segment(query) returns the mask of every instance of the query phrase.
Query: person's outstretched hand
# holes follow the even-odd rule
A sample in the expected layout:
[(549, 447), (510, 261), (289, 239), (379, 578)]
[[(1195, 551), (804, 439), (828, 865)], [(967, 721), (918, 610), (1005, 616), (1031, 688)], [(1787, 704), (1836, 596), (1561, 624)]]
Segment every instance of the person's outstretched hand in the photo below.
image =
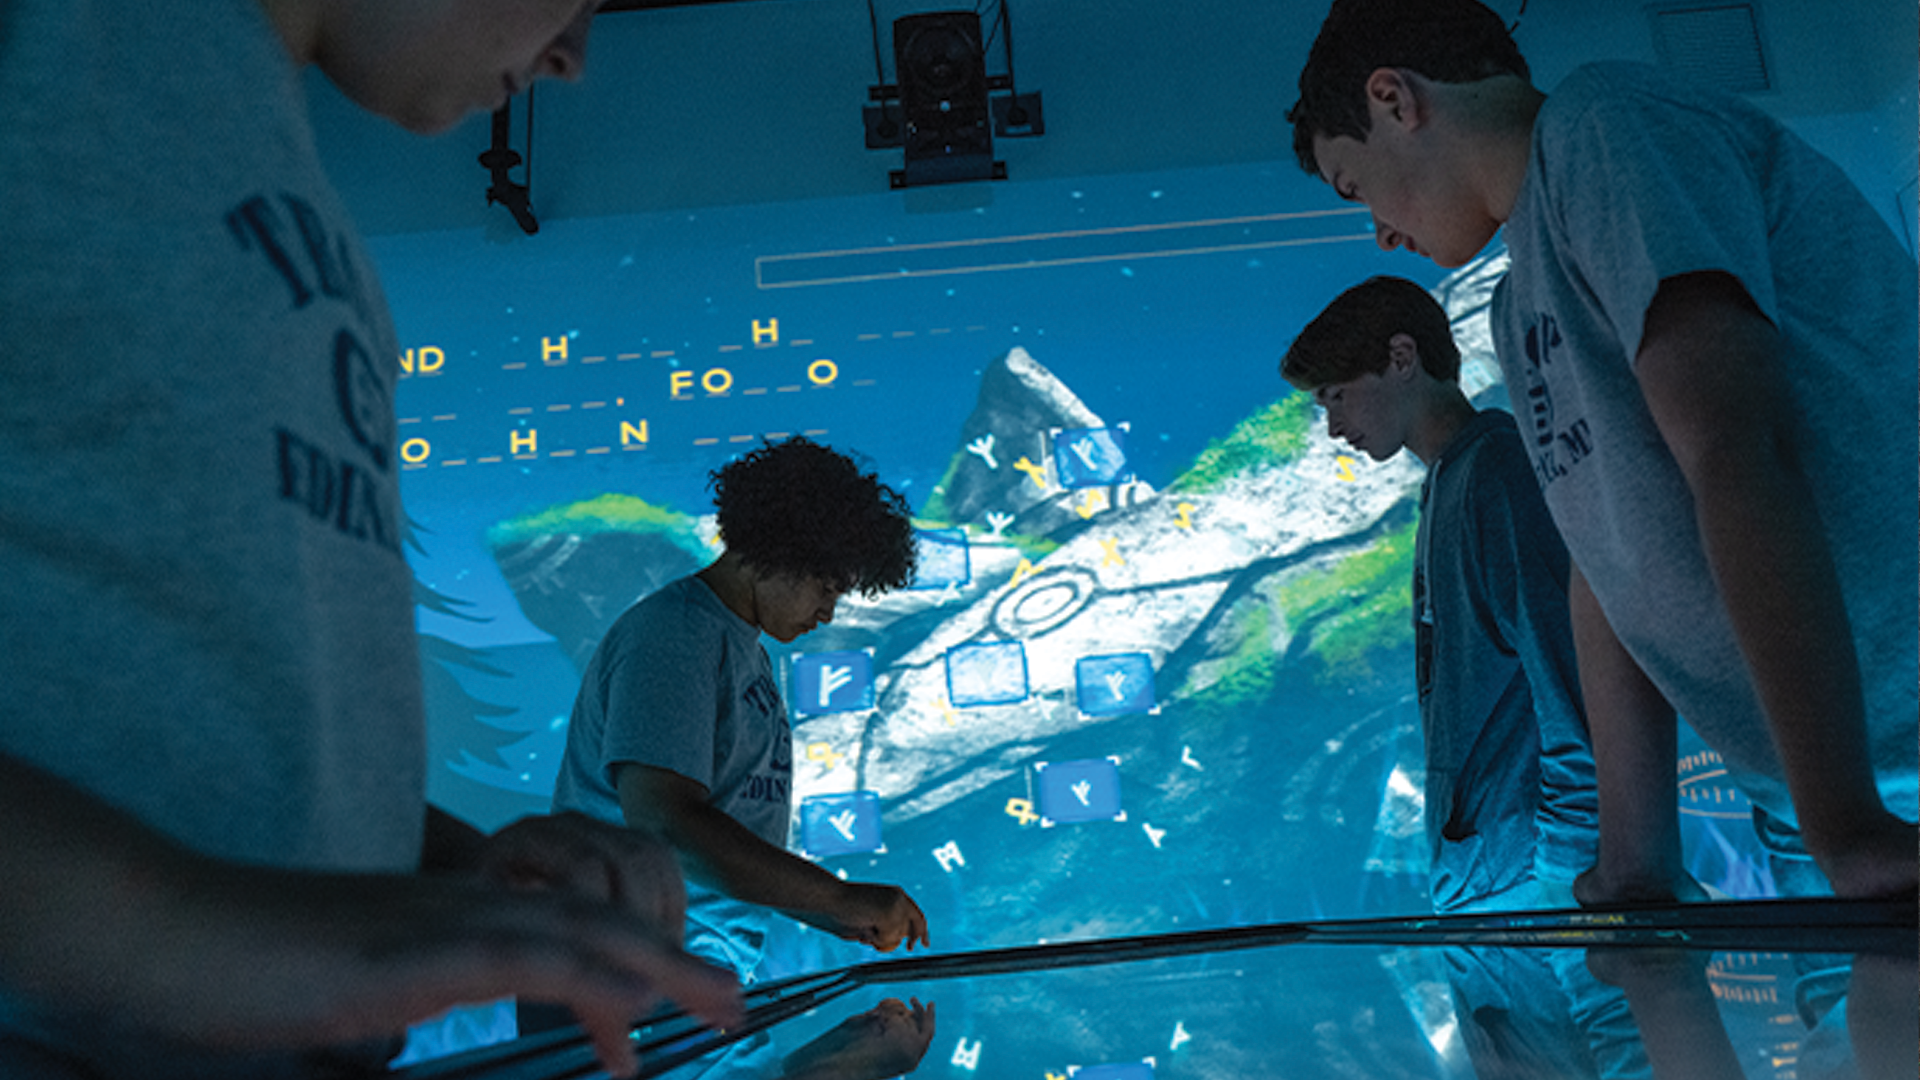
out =
[[(620, 872), (607, 879), (604, 899), (585, 886), (516, 891), (474, 874), (349, 874), (300, 872), (231, 863), (192, 853), (76, 788), (0, 756), (0, 817), (9, 841), (0, 851), (0, 979), (14, 993), (59, 1011), (111, 1015), (161, 1035), (213, 1048), (285, 1051), (397, 1036), (409, 1024), (455, 1005), (513, 995), (563, 1004), (580, 1020), (608, 1071), (629, 1074), (637, 1064), (627, 1035), (633, 1023), (664, 997), (717, 1026), (734, 1023), (741, 1011), (734, 976), (688, 956), (658, 919), (681, 904), (677, 874), (646, 882)], [(501, 858), (505, 858), (521, 841), (518, 833), (499, 839)], [(620, 862), (642, 873), (652, 855)]]
[(842, 902), (835, 914), (838, 924), (827, 927), (840, 937), (865, 944), (882, 952), (891, 952), (904, 943), (910, 952), (916, 944), (925, 947), (931, 946), (926, 917), (913, 899), (903, 890), (895, 886), (869, 883), (847, 882), (840, 894)]

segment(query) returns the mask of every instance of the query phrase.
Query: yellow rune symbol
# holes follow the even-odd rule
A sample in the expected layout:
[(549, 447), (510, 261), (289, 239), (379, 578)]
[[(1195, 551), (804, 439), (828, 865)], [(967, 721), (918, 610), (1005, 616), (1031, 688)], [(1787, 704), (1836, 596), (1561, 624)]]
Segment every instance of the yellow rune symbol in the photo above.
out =
[(1067, 1080), (1067, 1077), (1056, 1074), (1050, 1071), (1046, 1071), (1046, 1080)]
[(1020, 825), (1025, 826), (1038, 819), (1039, 815), (1035, 812), (1031, 801), (1019, 798), (1008, 799), (1005, 809), (1005, 813), (1016, 818)]
[(935, 698), (935, 706), (941, 713), (945, 724), (950, 727), (957, 726), (958, 713), (948, 702), (944, 695)]
[(1353, 470), (1354, 460), (1346, 455), (1339, 455), (1336, 459), (1336, 475), (1342, 482), (1356, 482), (1356, 476)]
[(1036, 464), (1023, 455), (1018, 461), (1014, 462), (1014, 467), (1029, 476), (1038, 488), (1044, 491), (1047, 486), (1044, 467)]
[(1090, 489), (1084, 492), (1076, 511), (1084, 520), (1089, 519), (1096, 513), (1107, 508), (1109, 502), (1105, 492), (1097, 489)]
[(1103, 554), (1101, 566), (1113, 565), (1126, 566), (1125, 560), (1118, 551), (1119, 539), (1117, 537), (1099, 540)]
[(1178, 528), (1187, 531), (1192, 531), (1193, 527), (1192, 514), (1197, 509), (1192, 503), (1182, 502), (1175, 506), (1177, 517), (1176, 524)]
[(806, 754), (808, 760), (822, 764), (826, 770), (830, 771), (837, 767), (838, 763), (845, 757), (833, 751), (830, 744), (825, 742), (817, 742), (809, 745)]
[(1009, 586), (1014, 586), (1035, 573), (1035, 567), (1031, 561), (1023, 557), (1017, 565), (1009, 581)]

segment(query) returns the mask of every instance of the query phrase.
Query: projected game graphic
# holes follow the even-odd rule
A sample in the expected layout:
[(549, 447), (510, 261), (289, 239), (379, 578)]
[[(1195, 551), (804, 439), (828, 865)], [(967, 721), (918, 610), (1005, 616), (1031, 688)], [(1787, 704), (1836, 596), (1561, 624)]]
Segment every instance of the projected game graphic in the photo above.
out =
[[(835, 622), (772, 652), (794, 725), (794, 849), (851, 879), (899, 884), (925, 909), (936, 949), (953, 950), (1424, 908), (1427, 873), (1408, 602), (1419, 464), (1358, 459), (1325, 436), (1323, 418), (1277, 377), (1278, 360), (1296, 330), (1347, 284), (1386, 271), (1429, 284), (1455, 314), (1470, 395), (1504, 406), (1480, 321), (1499, 263), (1476, 264), (1445, 278), (1424, 262), (1378, 251), (1364, 213), (1266, 214), (1274, 171), (1249, 167), (1002, 189), (991, 204), (904, 215), (896, 196), (548, 226), (535, 241), (498, 246), (471, 235), (388, 238), (375, 245), (407, 350), (399, 405), (429, 704), (434, 801), (489, 828), (546, 807), (580, 673), (605, 630), (629, 604), (717, 555), (706, 473), (760, 440), (798, 432), (862, 457), (913, 504), (922, 570), (912, 589), (841, 603)], [(993, 1002), (942, 1001), (935, 1060), (979, 1076), (1069, 1075), (1131, 1079), (1224, 1039), (1258, 1042), (1259, 1033), (1210, 1030), (1185, 1017), (1175, 1038), (1136, 1039), (1117, 1000), (1105, 1036), (1049, 1047), (1046, 1000), (1018, 1015)], [(873, 960), (872, 953), (785, 922), (770, 945), (771, 974)], [(1721, 812), (1702, 772), (1686, 805)], [(1065, 216), (1085, 225), (1070, 233), (1038, 227)], [(1746, 873), (1733, 849), (1715, 872)]]

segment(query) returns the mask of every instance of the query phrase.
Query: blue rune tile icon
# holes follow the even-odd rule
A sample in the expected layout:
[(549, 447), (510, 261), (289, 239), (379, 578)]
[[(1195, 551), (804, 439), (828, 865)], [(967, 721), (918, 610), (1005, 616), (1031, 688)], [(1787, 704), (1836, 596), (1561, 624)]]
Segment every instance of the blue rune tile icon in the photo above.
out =
[(870, 709), (874, 706), (875, 691), (872, 673), (872, 658), (869, 652), (861, 650), (803, 654), (793, 660), (793, 709), (796, 714), (806, 716)]
[(915, 531), (916, 555), (916, 572), (911, 588), (919, 591), (967, 585), (971, 580), (969, 541), (963, 528), (921, 529)]
[(1103, 717), (1150, 711), (1156, 707), (1154, 673), (1151, 656), (1143, 652), (1090, 656), (1079, 658), (1075, 664), (1077, 704), (1081, 712), (1086, 716)]
[(1126, 452), (1126, 428), (1118, 426), (1066, 429), (1053, 433), (1053, 451), (1056, 474), (1062, 486), (1068, 489), (1113, 485), (1133, 480)]
[(1024, 700), (1028, 694), (1028, 677), (1024, 647), (1020, 641), (965, 645), (949, 651), (946, 660), (949, 701), (956, 707), (1008, 704)]
[(1124, 820), (1117, 760), (1111, 757), (1052, 763), (1039, 763), (1034, 766), (1038, 779), (1038, 800), (1043, 826), (1109, 820)]
[(878, 851), (882, 845), (881, 816), (878, 795), (871, 791), (858, 791), (850, 793), (808, 797), (801, 804), (801, 829), (803, 845), (809, 854), (820, 857)]

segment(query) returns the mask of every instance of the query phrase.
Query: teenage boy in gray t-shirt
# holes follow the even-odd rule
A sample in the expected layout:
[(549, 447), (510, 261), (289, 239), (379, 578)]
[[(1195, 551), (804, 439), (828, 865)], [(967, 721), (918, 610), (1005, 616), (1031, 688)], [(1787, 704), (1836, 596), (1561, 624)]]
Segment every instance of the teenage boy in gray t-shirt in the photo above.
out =
[(850, 590), (872, 595), (907, 584), (916, 563), (910, 510), (901, 496), (836, 451), (798, 436), (756, 449), (711, 474), (723, 554), (706, 568), (648, 595), (617, 619), (589, 662), (573, 712), (553, 804), (557, 810), (573, 810), (659, 836), (677, 850), (689, 881), (688, 947), (752, 979), (765, 939), (763, 909), (774, 909), (841, 937), (883, 950), (929, 943), (925, 917), (912, 899), (898, 887), (846, 881), (788, 850), (792, 761), (789, 720), (760, 634), (788, 643), (833, 618), (836, 601)]

